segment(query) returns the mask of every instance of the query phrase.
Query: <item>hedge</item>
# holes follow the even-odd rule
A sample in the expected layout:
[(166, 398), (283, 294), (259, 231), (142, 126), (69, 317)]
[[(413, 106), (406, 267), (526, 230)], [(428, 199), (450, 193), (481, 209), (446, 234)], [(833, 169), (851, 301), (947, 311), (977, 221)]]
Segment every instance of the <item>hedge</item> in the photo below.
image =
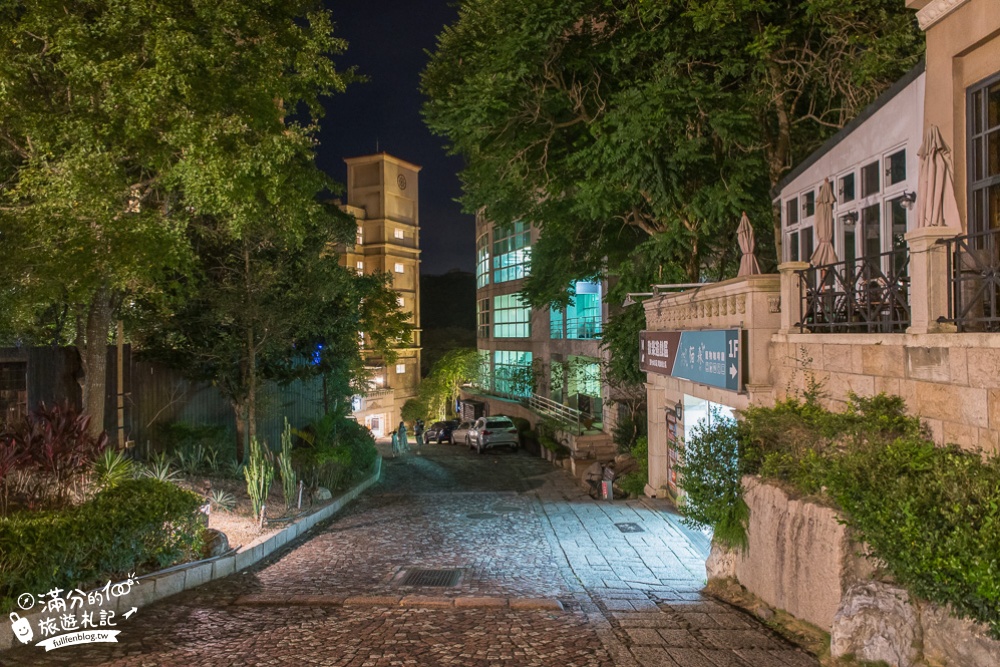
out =
[(111, 579), (123, 578), (133, 572), (152, 571), (199, 557), (203, 540), (204, 516), (199, 510), (203, 502), (199, 496), (168, 483), (147, 478), (126, 481), (100, 493), (87, 503), (59, 511), (23, 512), (0, 519), (0, 607), (8, 610), (17, 596), (26, 592), (36, 593), (57, 587), (64, 589), (87, 589)]

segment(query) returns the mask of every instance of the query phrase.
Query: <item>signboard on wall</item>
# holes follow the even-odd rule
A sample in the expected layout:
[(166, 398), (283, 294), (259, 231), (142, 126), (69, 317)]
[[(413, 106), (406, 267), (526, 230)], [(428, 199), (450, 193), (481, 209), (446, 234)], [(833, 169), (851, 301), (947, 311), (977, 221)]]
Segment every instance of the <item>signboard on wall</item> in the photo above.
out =
[(742, 368), (741, 331), (737, 329), (719, 330), (679, 331), (644, 331), (640, 333), (640, 366), (643, 371), (679, 378), (732, 391), (740, 391), (742, 387)]

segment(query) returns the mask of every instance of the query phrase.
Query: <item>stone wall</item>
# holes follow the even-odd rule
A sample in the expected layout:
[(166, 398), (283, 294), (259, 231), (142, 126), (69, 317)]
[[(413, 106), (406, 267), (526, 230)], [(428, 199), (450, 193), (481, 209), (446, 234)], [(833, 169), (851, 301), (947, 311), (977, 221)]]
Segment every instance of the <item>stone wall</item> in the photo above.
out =
[(943, 334), (776, 334), (771, 341), (771, 383), (776, 399), (802, 393), (810, 379), (822, 383), (826, 405), (835, 410), (842, 410), (850, 392), (866, 397), (882, 392), (902, 396), (912, 414), (919, 415), (928, 426), (937, 444), (954, 443), (968, 449), (979, 448), (988, 453), (1000, 453), (1000, 335), (979, 333)]
[(857, 554), (859, 547), (851, 541), (846, 527), (839, 523), (835, 510), (814, 503), (795, 499), (777, 486), (766, 484), (753, 477), (745, 477), (744, 482), (745, 498), (750, 510), (749, 547), (746, 553), (736, 557), (735, 577), (751, 592), (772, 606), (783, 609), (795, 616), (829, 631), (841, 602), (842, 595), (851, 585), (869, 578), (871, 569)]

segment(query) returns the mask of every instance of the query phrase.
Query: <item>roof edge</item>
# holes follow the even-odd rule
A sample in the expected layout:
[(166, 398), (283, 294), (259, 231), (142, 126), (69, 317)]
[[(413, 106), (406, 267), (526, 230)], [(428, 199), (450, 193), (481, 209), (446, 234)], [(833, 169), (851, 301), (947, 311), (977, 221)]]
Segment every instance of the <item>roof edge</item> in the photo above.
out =
[(888, 88), (846, 125), (790, 171), (770, 190), (770, 194), (772, 202), (780, 197), (781, 190), (849, 136), (855, 130), (912, 83), (925, 71), (925, 60), (922, 56), (916, 65)]

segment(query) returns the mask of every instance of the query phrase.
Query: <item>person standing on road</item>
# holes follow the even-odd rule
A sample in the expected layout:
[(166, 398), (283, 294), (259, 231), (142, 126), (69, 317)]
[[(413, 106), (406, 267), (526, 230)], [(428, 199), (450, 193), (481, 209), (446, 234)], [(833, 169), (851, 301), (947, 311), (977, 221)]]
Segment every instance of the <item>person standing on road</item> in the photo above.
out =
[(399, 452), (399, 445), (397, 432), (393, 431), (391, 434), (391, 449), (393, 458), (395, 458)]
[(424, 442), (423, 440), (424, 436), (424, 423), (422, 419), (416, 419), (415, 426), (414, 430), (416, 439), (417, 454), (420, 455), (421, 447)]
[(409, 449), (408, 442), (408, 436), (404, 421), (400, 421), (398, 428), (396, 432), (399, 445), (401, 450), (405, 452)]

